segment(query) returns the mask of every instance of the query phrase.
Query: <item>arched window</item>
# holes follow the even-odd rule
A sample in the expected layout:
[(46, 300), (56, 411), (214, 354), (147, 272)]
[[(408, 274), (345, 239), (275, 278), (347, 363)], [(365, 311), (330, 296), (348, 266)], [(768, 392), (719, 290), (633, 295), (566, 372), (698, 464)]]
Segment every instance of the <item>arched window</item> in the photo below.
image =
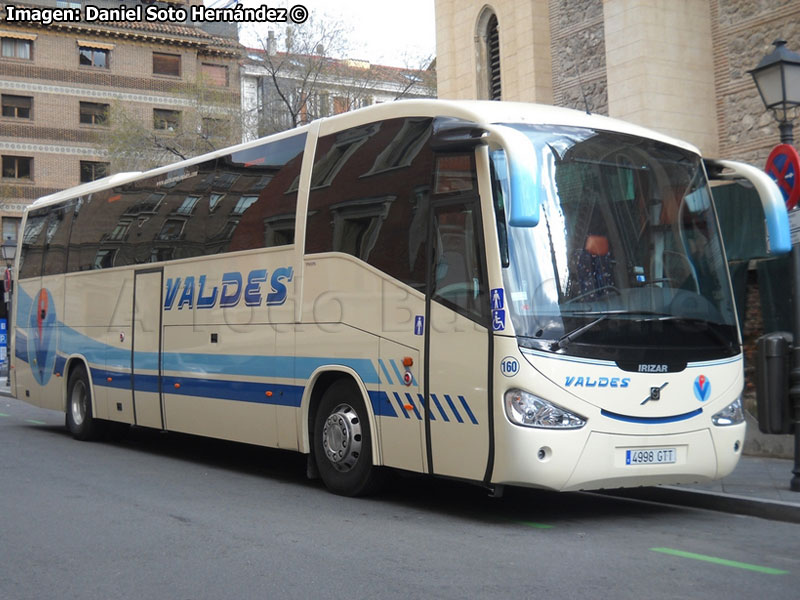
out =
[(496, 15), (490, 7), (486, 6), (478, 17), (476, 31), (477, 75), (478, 98), (496, 100), (502, 99), (501, 87), (500, 50), (498, 20)]
[(486, 34), (487, 56), (487, 66), (489, 90), (489, 98), (492, 100), (501, 100), (501, 79), (499, 38), (496, 15), (492, 14), (488, 22)]

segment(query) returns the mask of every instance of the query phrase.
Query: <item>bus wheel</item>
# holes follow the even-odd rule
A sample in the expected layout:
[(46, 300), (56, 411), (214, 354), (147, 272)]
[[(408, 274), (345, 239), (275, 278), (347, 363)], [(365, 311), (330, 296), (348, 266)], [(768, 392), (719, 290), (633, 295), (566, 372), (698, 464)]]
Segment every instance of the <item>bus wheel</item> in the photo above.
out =
[(68, 429), (75, 439), (82, 440), (96, 439), (100, 428), (92, 413), (91, 390), (86, 370), (82, 365), (72, 371), (69, 378), (67, 390), (66, 423)]
[(348, 496), (356, 496), (365, 495), (375, 490), (379, 482), (380, 474), (372, 463), (372, 453), (370, 427), (365, 406), (359, 391), (353, 382), (342, 378), (329, 387), (323, 395), (315, 418), (314, 429), (314, 454), (320, 476), (328, 489), (337, 494)]

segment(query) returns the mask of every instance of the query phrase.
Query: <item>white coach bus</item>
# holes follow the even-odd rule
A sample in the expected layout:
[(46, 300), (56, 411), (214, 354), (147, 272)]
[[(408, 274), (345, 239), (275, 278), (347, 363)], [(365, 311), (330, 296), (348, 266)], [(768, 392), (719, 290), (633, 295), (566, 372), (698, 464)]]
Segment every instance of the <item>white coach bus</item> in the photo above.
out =
[(385, 467), (475, 481), (497, 491), (506, 484), (568, 490), (710, 480), (728, 475), (739, 459), (745, 431), (742, 408), (743, 357), (727, 266), (707, 176), (744, 177), (760, 192), (768, 240), (773, 253), (790, 249), (787, 214), (776, 186), (755, 168), (723, 161), (704, 163), (695, 147), (616, 120), (553, 107), (495, 102), (407, 101), (374, 106), (144, 173), (120, 174), (43, 198), (26, 211), (15, 270), (12, 381), (18, 399), (65, 413), (68, 430), (78, 439), (92, 439), (114, 422), (300, 451), (331, 491), (352, 496), (369, 492)]

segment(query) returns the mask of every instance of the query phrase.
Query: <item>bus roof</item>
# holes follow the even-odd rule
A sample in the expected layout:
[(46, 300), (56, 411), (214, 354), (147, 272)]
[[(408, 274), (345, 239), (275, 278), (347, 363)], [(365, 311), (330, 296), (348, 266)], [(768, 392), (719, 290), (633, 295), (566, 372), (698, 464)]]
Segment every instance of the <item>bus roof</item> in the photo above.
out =
[[(318, 122), (321, 135), (382, 119), (417, 116), (424, 117), (452, 117), (474, 122), (480, 125), (522, 123), (556, 125), (591, 128), (633, 135), (663, 142), (699, 154), (699, 150), (689, 143), (637, 125), (620, 120), (576, 110), (548, 105), (515, 102), (416, 99), (383, 103), (320, 119), (314, 123), (272, 135), (268, 138), (276, 140), (306, 132)], [(70, 188), (39, 198), (26, 209), (37, 208), (123, 184), (145, 177), (155, 176), (262, 144), (267, 137), (218, 150), (199, 156), (146, 171), (124, 172)]]
[(699, 149), (690, 143), (638, 125), (598, 114), (593, 114), (573, 109), (534, 103), (463, 100), (434, 100), (414, 99), (374, 105), (338, 115), (322, 119), (321, 132), (322, 136), (329, 130), (349, 127), (376, 119), (384, 119), (393, 116), (447, 116), (459, 118), (483, 125), (521, 123), (544, 125), (558, 125), (590, 128), (633, 135), (659, 141), (682, 148), (696, 154), (700, 154)]

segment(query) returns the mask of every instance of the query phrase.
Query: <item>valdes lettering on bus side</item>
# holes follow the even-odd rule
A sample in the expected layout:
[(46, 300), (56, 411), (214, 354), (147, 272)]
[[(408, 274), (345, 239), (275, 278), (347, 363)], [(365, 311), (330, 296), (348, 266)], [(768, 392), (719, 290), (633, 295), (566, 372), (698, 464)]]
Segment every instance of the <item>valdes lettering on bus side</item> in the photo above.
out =
[[(235, 307), (243, 300), (245, 305), (250, 307), (283, 305), (287, 297), (286, 284), (293, 279), (293, 267), (281, 267), (274, 270), (269, 278), (267, 269), (254, 269), (245, 276), (239, 272), (228, 272), (223, 275), (219, 286), (206, 286), (207, 275), (170, 278), (167, 279), (164, 306), (165, 310), (190, 308), (207, 309), (216, 307), (225, 308)], [(263, 287), (269, 279), (269, 290)]]
[(603, 388), (607, 387), (616, 388), (625, 388), (629, 386), (630, 382), (630, 378), (607, 377), (575, 376), (566, 376), (565, 383), (565, 387), (596, 387)]

